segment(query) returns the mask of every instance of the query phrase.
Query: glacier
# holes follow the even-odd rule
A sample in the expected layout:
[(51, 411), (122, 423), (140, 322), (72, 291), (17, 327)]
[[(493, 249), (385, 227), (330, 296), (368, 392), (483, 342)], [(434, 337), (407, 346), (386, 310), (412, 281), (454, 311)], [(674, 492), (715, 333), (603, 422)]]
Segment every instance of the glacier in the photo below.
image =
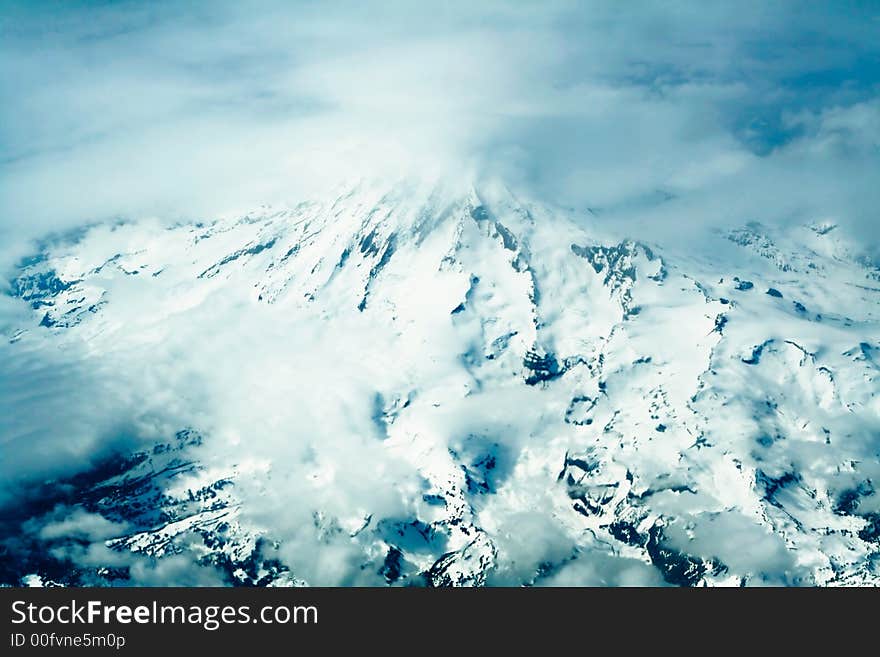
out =
[[(880, 571), (880, 267), (828, 219), (784, 228), (752, 222), (695, 236), (644, 237), (601, 217), (521, 195), (499, 183), (461, 186), (442, 181), (381, 183), (358, 179), (325, 198), (171, 225), (151, 218), (98, 224), (44, 239), (11, 275), (7, 296), (19, 311), (2, 326), (3, 493), (0, 497), (0, 584), (81, 585), (168, 583), (288, 586), (634, 586), (878, 585)], [(27, 453), (52, 465), (25, 468), (15, 455)]]

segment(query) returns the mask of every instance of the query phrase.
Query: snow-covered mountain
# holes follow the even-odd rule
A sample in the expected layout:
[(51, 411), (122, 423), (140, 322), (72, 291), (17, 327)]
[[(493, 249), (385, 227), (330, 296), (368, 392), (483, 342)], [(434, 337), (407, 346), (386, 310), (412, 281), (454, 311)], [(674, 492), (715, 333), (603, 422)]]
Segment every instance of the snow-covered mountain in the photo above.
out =
[[(525, 200), (501, 185), (462, 189), (443, 184), (354, 184), (328, 199), (196, 223), (123, 222), (47, 239), (13, 274), (8, 294), (31, 307), (29, 319), (9, 329), (4, 354), (23, 363), (64, 354), (66, 367), (99, 371), (115, 390), (88, 403), (130, 413), (122, 429), (45, 478), (22, 480), (20, 498), (3, 511), (0, 564), (2, 583), (126, 584), (166, 560), (192, 560), (213, 577), (232, 584), (557, 585), (814, 585), (880, 584), (880, 270), (827, 221), (783, 230), (751, 223), (702, 238), (648, 244), (594, 216)], [(23, 418), (8, 444), (41, 437)], [(28, 393), (21, 390), (22, 409), (39, 414)]]

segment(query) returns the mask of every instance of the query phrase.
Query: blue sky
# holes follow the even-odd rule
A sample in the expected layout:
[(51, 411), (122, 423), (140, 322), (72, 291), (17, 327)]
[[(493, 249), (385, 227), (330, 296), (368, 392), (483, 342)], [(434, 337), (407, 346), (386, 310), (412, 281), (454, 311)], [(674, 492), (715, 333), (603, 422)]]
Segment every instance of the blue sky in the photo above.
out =
[(172, 218), (209, 214), (268, 201), (294, 201), (348, 175), (498, 176), (560, 204), (601, 208), (608, 217), (652, 217), (653, 224), (836, 219), (870, 243), (875, 242), (880, 125), (880, 3), (632, 2), (443, 3), (440, 7), (405, 2), (275, 3), (6, 2), (0, 12), (0, 227), (9, 246), (46, 232), (108, 217), (154, 215)]

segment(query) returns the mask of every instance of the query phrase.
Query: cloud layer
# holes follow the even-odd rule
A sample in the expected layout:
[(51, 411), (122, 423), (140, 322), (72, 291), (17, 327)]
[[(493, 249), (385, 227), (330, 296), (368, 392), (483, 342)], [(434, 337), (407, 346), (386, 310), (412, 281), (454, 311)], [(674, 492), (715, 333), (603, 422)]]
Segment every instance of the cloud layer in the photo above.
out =
[(121, 3), (11, 3), (3, 7), (0, 76), (5, 93), (0, 116), (0, 227), (7, 242), (91, 221), (121, 216), (189, 217), (310, 195), (343, 176), (418, 175), (501, 177), (559, 203), (598, 208), (622, 217), (657, 215), (663, 225), (753, 219), (770, 222), (832, 216), (875, 241), (876, 186), (871, 183), (878, 169), (880, 53), (876, 4), (853, 2), (824, 7), (811, 3), (678, 3), (483, 3), (478, 7), (456, 1), (431, 10), (408, 3), (204, 3), (182, 7)]

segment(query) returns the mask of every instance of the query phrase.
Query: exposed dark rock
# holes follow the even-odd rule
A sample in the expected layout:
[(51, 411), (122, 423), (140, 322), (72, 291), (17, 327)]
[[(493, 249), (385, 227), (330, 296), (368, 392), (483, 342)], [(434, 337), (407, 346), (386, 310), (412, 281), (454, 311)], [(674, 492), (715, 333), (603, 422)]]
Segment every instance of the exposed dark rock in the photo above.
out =
[(609, 533), (616, 539), (629, 545), (636, 546), (642, 545), (645, 540), (632, 524), (621, 520), (617, 520), (608, 526)]
[(490, 216), (488, 210), (484, 206), (480, 205), (473, 208), (470, 212), (470, 216), (477, 222), (489, 220)]
[(530, 372), (526, 378), (527, 385), (535, 385), (540, 382), (549, 381), (559, 377), (564, 373), (555, 357), (553, 353), (547, 353), (543, 355), (535, 351), (528, 351), (523, 360), (523, 364)]
[(863, 541), (880, 544), (880, 514), (869, 514), (864, 517), (866, 521), (866, 525), (859, 531), (858, 535)]
[(223, 266), (245, 255), (256, 255), (274, 246), (277, 240), (275, 237), (268, 241), (238, 250), (231, 254), (225, 257), (217, 263), (203, 271), (198, 278), (209, 278), (215, 276)]
[(875, 488), (870, 480), (866, 480), (859, 483), (856, 487), (843, 491), (839, 497), (835, 509), (836, 514), (849, 515), (855, 514), (859, 507), (862, 499), (875, 494)]
[(691, 587), (697, 585), (707, 570), (706, 565), (699, 559), (681, 552), (664, 544), (663, 535), (661, 527), (654, 525), (649, 531), (649, 537), (646, 548), (652, 562), (667, 582), (674, 585)]
[(749, 358), (741, 358), (742, 362), (750, 365), (754, 365), (759, 363), (764, 351), (774, 340), (768, 340), (754, 347), (753, 347), (751, 355)]
[(401, 577), (403, 566), (403, 554), (397, 547), (391, 546), (378, 573), (383, 576), (388, 584), (394, 583)]

